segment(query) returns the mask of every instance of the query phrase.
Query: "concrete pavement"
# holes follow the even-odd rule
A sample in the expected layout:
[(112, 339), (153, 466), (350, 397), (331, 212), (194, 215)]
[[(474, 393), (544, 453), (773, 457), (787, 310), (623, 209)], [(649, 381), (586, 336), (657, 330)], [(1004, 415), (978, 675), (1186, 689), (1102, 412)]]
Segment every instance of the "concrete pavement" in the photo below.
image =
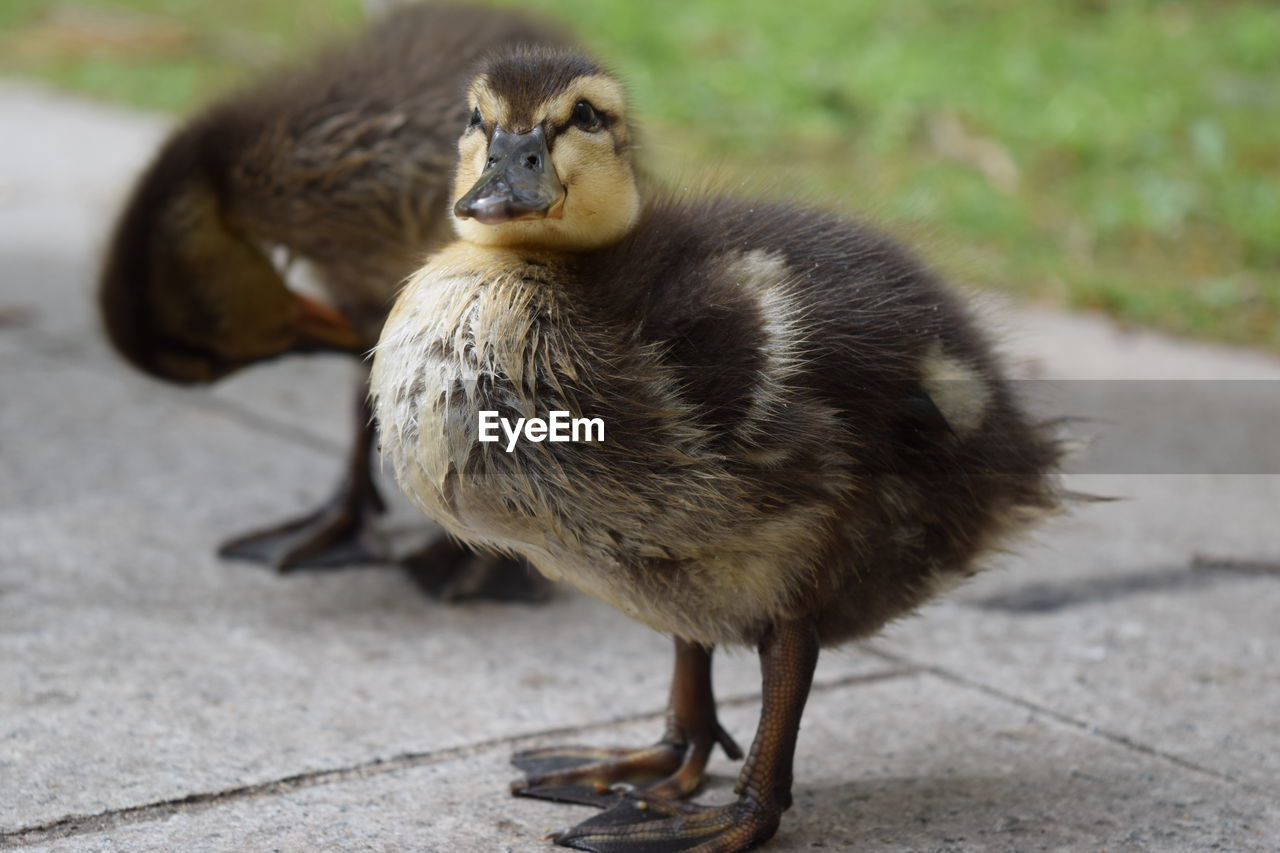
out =
[[(541, 834), (585, 817), (588, 810), (507, 797), (512, 749), (566, 741), (641, 743), (658, 733), (669, 665), (668, 643), (603, 605), (564, 590), (546, 607), (432, 603), (391, 567), (279, 576), (252, 566), (217, 561), (211, 550), (224, 535), (306, 508), (330, 488), (346, 433), (351, 367), (335, 358), (297, 359), (257, 368), (211, 390), (172, 389), (138, 376), (113, 359), (97, 331), (89, 297), (98, 250), (120, 197), (167, 123), (14, 84), (1, 84), (0, 137), (0, 849), (78, 851), (548, 850)], [(1280, 476), (1263, 465), (1258, 475), (1094, 472), (1073, 477), (1074, 487), (1127, 499), (1083, 506), (990, 572), (873, 641), (824, 656), (800, 740), (795, 805), (768, 850), (1280, 850), (1280, 559)], [(1280, 379), (1280, 360), (1117, 329), (1103, 319), (1000, 308), (1021, 376), (1066, 379)], [(716, 661), (725, 725), (745, 743), (753, 732), (758, 693), (755, 661), (739, 651)], [(1242, 414), (1249, 447), (1272, 447), (1272, 421)], [(399, 542), (424, 535), (419, 518), (401, 506), (389, 525)], [(736, 766), (717, 757), (708, 801), (727, 798)], [(1197, 425), (1180, 420), (1166, 426), (1196, 439)]]

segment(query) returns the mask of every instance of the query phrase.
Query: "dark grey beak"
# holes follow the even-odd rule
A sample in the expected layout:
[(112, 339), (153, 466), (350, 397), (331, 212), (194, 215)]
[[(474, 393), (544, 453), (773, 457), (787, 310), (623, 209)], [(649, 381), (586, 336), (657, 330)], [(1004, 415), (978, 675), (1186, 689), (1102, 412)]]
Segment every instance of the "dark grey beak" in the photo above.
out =
[(519, 220), (542, 219), (553, 213), (564, 196), (564, 188), (551, 164), (543, 128), (539, 126), (528, 132), (517, 134), (496, 128), (490, 141), (486, 169), (474, 186), (455, 204), (454, 213), (461, 218), (473, 218), (486, 225)]

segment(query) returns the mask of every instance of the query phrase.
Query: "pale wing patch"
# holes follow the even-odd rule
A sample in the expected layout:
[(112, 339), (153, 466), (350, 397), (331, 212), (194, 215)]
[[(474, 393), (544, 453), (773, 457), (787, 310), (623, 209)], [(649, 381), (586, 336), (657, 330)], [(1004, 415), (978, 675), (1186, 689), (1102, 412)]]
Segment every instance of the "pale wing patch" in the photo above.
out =
[(737, 430), (742, 439), (753, 440), (777, 430), (780, 426), (774, 422), (790, 393), (790, 383), (799, 368), (800, 312), (797, 301), (790, 290), (789, 275), (785, 260), (781, 255), (763, 250), (751, 250), (731, 258), (724, 269), (728, 278), (755, 298), (761, 314), (765, 339), (761, 349), (764, 361), (749, 407)]
[(963, 435), (979, 430), (984, 422), (992, 391), (986, 380), (978, 371), (943, 353), (940, 345), (935, 345), (923, 359), (921, 385), (957, 434)]

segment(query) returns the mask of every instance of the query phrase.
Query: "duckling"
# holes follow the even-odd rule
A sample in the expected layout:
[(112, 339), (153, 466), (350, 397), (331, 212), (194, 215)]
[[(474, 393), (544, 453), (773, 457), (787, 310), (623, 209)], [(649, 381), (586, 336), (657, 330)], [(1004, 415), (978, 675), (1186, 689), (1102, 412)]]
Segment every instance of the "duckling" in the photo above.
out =
[[(563, 579), (675, 639), (675, 666), (665, 733), (656, 744), (636, 749), (551, 748), (514, 756), (528, 776), (512, 786), (515, 794), (609, 805), (608, 810), (552, 837), (559, 845), (611, 853), (744, 850), (772, 837), (790, 804), (797, 733), (820, 648), (867, 637), (977, 570), (982, 557), (1060, 505), (1057, 441), (1021, 410), (986, 339), (960, 300), (904, 248), (861, 223), (789, 205), (639, 191), (635, 176), (627, 100), (618, 79), (587, 56), (547, 48), (508, 51), (485, 64), (467, 87), (469, 125), (459, 140), (453, 207), (458, 238), (413, 274), (398, 298), (375, 350), (371, 386), (384, 452), (402, 489), (429, 515), (464, 543), (526, 557), (546, 576)], [(715, 745), (737, 759), (742, 752), (718, 723), (711, 681), (712, 650), (723, 643), (756, 648), (763, 682), (760, 725), (729, 805), (703, 807), (683, 800), (698, 789)], [(603, 420), (604, 441), (549, 441), (545, 429), (525, 429), (512, 442), (481, 441), (494, 418), (516, 423), (553, 412)]]
[[(334, 351), (361, 357), (375, 342), (397, 286), (451, 233), (447, 208), (455, 140), (468, 116), (459, 96), (474, 62), (489, 51), (518, 43), (568, 46), (572, 39), (557, 26), (510, 11), (462, 5), (411, 5), (392, 11), (359, 36), (205, 110), (170, 137), (139, 181), (119, 220), (105, 260), (98, 296), (107, 336), (118, 352), (135, 367), (164, 381), (210, 383), (249, 365), (290, 353)], [(268, 563), (278, 568), (371, 561), (383, 557), (371, 520), (383, 507), (370, 472), (373, 431), (362, 377), (357, 409), (355, 438), (336, 492), (315, 513), (234, 539), (221, 548), (222, 555)], [(495, 571), (494, 582), (516, 579), (515, 597), (521, 597), (523, 569), (471, 564), (465, 553), (448, 543), (434, 543), (420, 579), (439, 592), (441, 582), (456, 592), (467, 571)], [(291, 290), (269, 254), (272, 246), (311, 263), (328, 303)]]

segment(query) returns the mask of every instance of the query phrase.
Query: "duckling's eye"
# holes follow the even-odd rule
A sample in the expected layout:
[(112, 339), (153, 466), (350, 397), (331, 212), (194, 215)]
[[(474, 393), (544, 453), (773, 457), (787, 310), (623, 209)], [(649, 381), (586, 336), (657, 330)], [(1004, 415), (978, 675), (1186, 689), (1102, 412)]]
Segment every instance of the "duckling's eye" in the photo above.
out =
[(473, 109), (470, 118), (468, 126), (470, 128), (478, 127), (482, 125), (483, 119), (479, 110), (478, 107)]
[(587, 100), (579, 100), (574, 108), (571, 117), (572, 122), (578, 127), (589, 132), (597, 130), (602, 126), (601, 118), (593, 106)]

